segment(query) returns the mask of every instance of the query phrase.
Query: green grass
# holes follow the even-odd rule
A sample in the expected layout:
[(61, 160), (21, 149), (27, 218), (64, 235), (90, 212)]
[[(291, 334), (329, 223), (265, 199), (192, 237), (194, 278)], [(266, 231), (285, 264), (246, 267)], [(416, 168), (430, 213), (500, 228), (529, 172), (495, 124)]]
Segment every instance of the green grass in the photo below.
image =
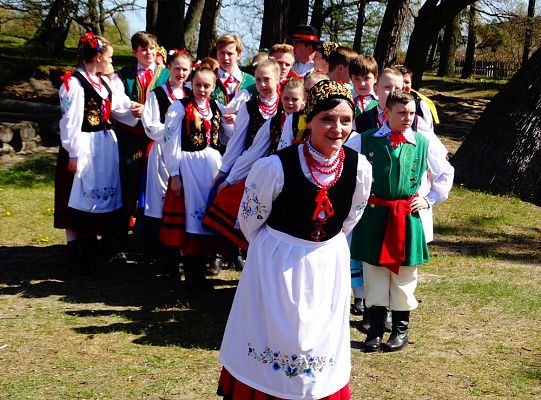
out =
[(422, 84), (422, 88), (431, 90), (449, 95), (457, 96), (466, 98), (491, 99), (507, 82), (507, 80), (495, 80), (478, 76), (475, 76), (469, 79), (441, 77), (436, 76), (433, 72), (427, 71), (423, 75)]
[[(33, 156), (23, 163), (0, 167), (0, 367), (0, 398), (8, 400), (33, 399), (150, 399), (185, 400), (213, 399), (220, 370), (218, 351), (239, 273), (227, 270), (213, 280), (217, 292), (207, 296), (187, 296), (178, 286), (157, 275), (159, 266), (141, 262), (140, 246), (135, 242), (130, 249), (130, 263), (125, 266), (107, 266), (90, 275), (75, 275), (66, 269), (63, 231), (53, 229), (53, 157)], [(431, 247), (432, 261), (421, 267), (417, 296), (421, 301), (419, 309), (412, 313), (410, 343), (403, 352), (364, 355), (359, 349), (365, 337), (356, 328), (361, 320), (352, 316), (352, 374), (350, 383), (354, 399), (473, 399), (478, 398), (531, 399), (540, 397), (541, 277), (539, 270), (541, 263), (541, 208), (509, 196), (493, 196), (458, 187), (453, 190), (448, 201), (435, 207), (436, 237)]]

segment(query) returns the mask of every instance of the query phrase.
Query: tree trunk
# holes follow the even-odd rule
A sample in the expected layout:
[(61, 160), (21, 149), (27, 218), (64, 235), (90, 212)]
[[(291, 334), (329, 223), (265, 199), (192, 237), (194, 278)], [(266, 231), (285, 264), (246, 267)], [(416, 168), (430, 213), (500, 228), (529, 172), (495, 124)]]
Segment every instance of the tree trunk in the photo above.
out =
[(287, 17), (289, 10), (288, 11), (289, 0), (264, 0), (263, 20), (261, 33), (260, 48), (270, 48), (273, 44), (284, 42), (287, 34)]
[(442, 44), (440, 52), (439, 68), (438, 69), (437, 75), (441, 77), (454, 77), (455, 73), (455, 60), (458, 37), (460, 34), (460, 13), (451, 20), (448, 23), (445, 27)]
[(469, 5), (474, 3), (476, 0), (458, 0), (446, 1), (439, 4), (439, 0), (426, 0), (415, 19), (414, 28), (410, 37), (405, 63), (413, 72), (413, 87), (418, 89), (422, 80), (422, 76), (424, 71), (430, 46), (434, 37), (450, 18), (453, 18)]
[(359, 0), (359, 8), (357, 20), (356, 25), (355, 35), (353, 43), (353, 48), (357, 53), (361, 54), (362, 52), (361, 46), (364, 26), (365, 22), (366, 0)]
[(437, 52), (441, 46), (441, 36), (439, 31), (434, 37), (432, 42), (430, 46), (430, 49), (426, 65), (425, 64), (425, 69), (431, 69), (434, 67), (436, 51)]
[(157, 28), (158, 6), (158, 0), (147, 0), (146, 15), (146, 32), (151, 33), (155, 35), (157, 32)]
[(191, 54), (195, 52), (197, 45), (199, 22), (202, 16), (203, 9), (205, 1), (203, 0), (191, 0), (187, 11), (184, 23), (184, 35), (186, 47), (190, 50)]
[(400, 47), (401, 35), (404, 25), (409, 4), (409, 0), (389, 0), (385, 11), (378, 35), (374, 52), (374, 56), (379, 66), (383, 67), (396, 64), (397, 57), (397, 51)]
[(289, 12), (286, 30), (286, 34), (292, 31), (295, 27), (299, 25), (303, 25), (307, 24), (308, 18), (309, 4), (309, 0), (288, 0), (288, 8)]
[(475, 58), (476, 40), (476, 26), (477, 14), (475, 6), (475, 3), (469, 6), (468, 19), (468, 36), (466, 50), (465, 55), (465, 59), (461, 75), (461, 79), (466, 79), (470, 78), (473, 71), (474, 62)]
[(313, 6), (312, 17), (311, 15), (310, 25), (317, 29), (318, 33), (318, 37), (321, 37), (321, 33), (323, 25), (324, 19), (324, 1), (322, 0), (315, 0)]
[(159, 0), (158, 10), (156, 35), (158, 39), (158, 43), (168, 49), (178, 48), (180, 49), (185, 47), (184, 36), (184, 8), (185, 4), (184, 0)]
[(451, 161), (455, 168), (455, 181), (462, 183), (468, 187), (499, 194), (516, 194), (524, 200), (533, 202), (541, 207), (541, 120), (539, 112), (541, 108), (541, 47), (532, 56), (527, 62), (491, 101)]
[(201, 21), (199, 35), (197, 51), (197, 58), (200, 59), (204, 58), (210, 55), (213, 42), (213, 38), (215, 29), (216, 19), (218, 15), (218, 11), (221, 4), (221, 0), (205, 0)]
[(33, 48), (40, 53), (54, 54), (58, 54), (64, 49), (64, 43), (67, 38), (73, 15), (77, 7), (75, 3), (71, 0), (54, 0), (47, 16), (37, 31), (32, 39), (27, 42), (27, 45)]
[(522, 65), (524, 65), (528, 59), (531, 49), (534, 20), (535, 10), (535, 0), (529, 0), (528, 5), (528, 15), (527, 13), (528, 18), (526, 24), (525, 36), (524, 47), (523, 52)]

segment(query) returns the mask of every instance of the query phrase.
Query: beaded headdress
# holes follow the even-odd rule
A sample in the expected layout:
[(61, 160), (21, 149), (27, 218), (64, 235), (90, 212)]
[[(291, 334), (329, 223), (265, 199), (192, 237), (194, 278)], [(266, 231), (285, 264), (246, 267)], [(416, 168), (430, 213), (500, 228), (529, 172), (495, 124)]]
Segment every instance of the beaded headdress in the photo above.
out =
[(329, 42), (324, 42), (321, 44), (320, 51), (326, 61), (328, 61), (331, 53), (337, 48), (340, 46), (339, 43), (331, 41), (327, 41)]
[(305, 108), (305, 113), (309, 120), (321, 110), (323, 109), (323, 104), (334, 99), (343, 99), (348, 102), (352, 109), (354, 109), (354, 105), (352, 95), (350, 89), (344, 84), (340, 82), (328, 80), (322, 80), (315, 84), (309, 91)]

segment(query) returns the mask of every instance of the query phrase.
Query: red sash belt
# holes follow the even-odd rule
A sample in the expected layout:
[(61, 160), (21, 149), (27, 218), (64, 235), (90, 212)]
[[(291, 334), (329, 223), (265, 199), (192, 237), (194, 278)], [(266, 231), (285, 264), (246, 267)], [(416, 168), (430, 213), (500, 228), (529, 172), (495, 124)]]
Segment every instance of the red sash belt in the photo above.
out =
[(410, 203), (417, 194), (415, 194), (406, 200), (390, 200), (381, 198), (371, 195), (368, 200), (369, 205), (375, 205), (389, 208), (389, 212), (380, 257), (379, 263), (394, 273), (398, 275), (400, 266), (405, 260), (406, 248), (405, 250), (406, 236), (406, 216), (411, 213)]

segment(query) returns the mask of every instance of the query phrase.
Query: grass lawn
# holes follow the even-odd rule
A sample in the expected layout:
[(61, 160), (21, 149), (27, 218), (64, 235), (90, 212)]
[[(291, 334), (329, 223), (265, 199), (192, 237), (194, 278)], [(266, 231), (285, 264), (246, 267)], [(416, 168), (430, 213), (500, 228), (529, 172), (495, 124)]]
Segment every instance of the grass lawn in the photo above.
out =
[(472, 99), (491, 99), (507, 82), (507, 80), (497, 80), (476, 76), (469, 79), (465, 79), (444, 77), (439, 77), (433, 72), (427, 71), (423, 74), (422, 85), (422, 89), (427, 89), (449, 95)]
[[(217, 289), (213, 295), (194, 297), (186, 296), (179, 286), (160, 276), (157, 266), (143, 263), (137, 248), (132, 249), (128, 265), (100, 269), (90, 276), (73, 275), (66, 269), (63, 233), (52, 228), (53, 186), (53, 156), (43, 155), (0, 171), (0, 379), (0, 399), (213, 399), (219, 372), (218, 349), (239, 274), (229, 270), (212, 280)], [(364, 335), (358, 332), (359, 318), (352, 317), (352, 399), (409, 399), (504, 398), (531, 399), (541, 396), (541, 310), (540, 278), (541, 252), (541, 208), (513, 198), (487, 195), (459, 188), (454, 189), (448, 202), (436, 207), (436, 241), (431, 245), (432, 262), (421, 268), (419, 291), (420, 307), (412, 316), (410, 345), (401, 353), (364, 355), (360, 350)]]

